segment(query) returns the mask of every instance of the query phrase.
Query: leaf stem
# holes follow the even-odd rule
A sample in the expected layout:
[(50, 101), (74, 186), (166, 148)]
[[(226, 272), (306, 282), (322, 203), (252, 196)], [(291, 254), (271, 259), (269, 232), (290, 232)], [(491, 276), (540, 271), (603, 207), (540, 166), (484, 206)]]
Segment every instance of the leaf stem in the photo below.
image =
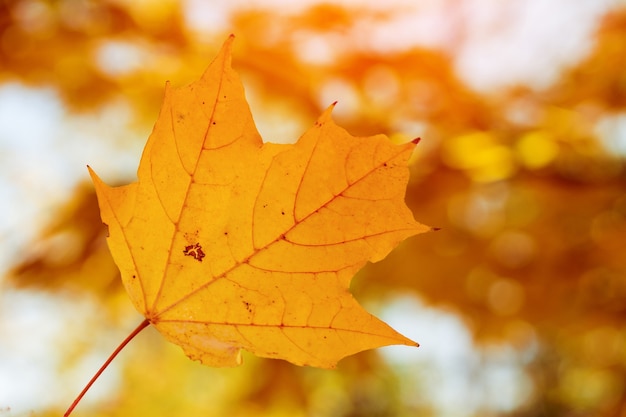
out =
[(68, 417), (76, 406), (80, 401), (85, 394), (93, 384), (108, 366), (115, 358), (119, 353), (134, 337), (150, 324), (149, 319), (144, 319), (124, 340), (113, 352), (96, 373), (87, 384), (68, 409), (64, 414), (64, 417)]

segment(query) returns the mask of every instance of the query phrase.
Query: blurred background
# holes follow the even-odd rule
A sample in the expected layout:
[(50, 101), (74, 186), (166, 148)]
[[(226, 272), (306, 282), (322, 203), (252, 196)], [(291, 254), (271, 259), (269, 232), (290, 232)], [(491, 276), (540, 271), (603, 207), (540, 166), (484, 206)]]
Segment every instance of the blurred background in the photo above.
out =
[(383, 262), (367, 266), (353, 281), (352, 291), (365, 307), (420, 344), (421, 348), (389, 347), (345, 358), (334, 371), (311, 369), (246, 355), (243, 367), (214, 370), (189, 360), (149, 327), (125, 349), (77, 407), (75, 416), (461, 416), (626, 416), (626, 2), (618, 0), (397, 0), (377, 1), (194, 0), (0, 0), (0, 417), (60, 415), (116, 346), (143, 319), (130, 305), (106, 246), (95, 195), (84, 166), (90, 164), (110, 185), (133, 181), (143, 147), (159, 112), (165, 80), (184, 86), (199, 76), (231, 32), (236, 35), (233, 66), (241, 74), (257, 126), (266, 142), (292, 142), (312, 124), (323, 109), (336, 100), (335, 121), (355, 135), (385, 133), (398, 143), (422, 137), (413, 159), (407, 201), (419, 221), (442, 230), (408, 239)]

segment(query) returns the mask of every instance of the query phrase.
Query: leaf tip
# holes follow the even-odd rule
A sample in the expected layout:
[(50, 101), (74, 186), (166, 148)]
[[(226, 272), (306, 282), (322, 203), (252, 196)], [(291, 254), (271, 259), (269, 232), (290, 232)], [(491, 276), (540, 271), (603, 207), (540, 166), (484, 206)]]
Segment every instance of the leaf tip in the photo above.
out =
[(94, 184), (98, 183), (102, 183), (102, 181), (92, 168), (88, 165), (86, 165), (87, 168), (90, 176)]
[(232, 33), (230, 34), (229, 34), (223, 45), (225, 47), (231, 47), (235, 39), (235, 35)]
[(220, 54), (225, 56), (229, 59), (230, 59), (232, 50), (232, 46), (235, 39), (235, 35), (231, 33), (224, 42), (221, 49)]
[(332, 119), (331, 115), (334, 108), (337, 103), (337, 101), (336, 101), (331, 104), (331, 105), (327, 107), (319, 117), (316, 123), (316, 125), (320, 126), (321, 125), (328, 121), (332, 120)]
[(405, 346), (414, 347), (420, 347), (420, 344), (417, 342), (404, 336), (401, 337), (403, 337), (403, 341), (400, 343), (398, 344), (401, 344)]
[(99, 198), (107, 192), (112, 188), (102, 180), (94, 170), (87, 164), (87, 168), (91, 179), (97, 194)]

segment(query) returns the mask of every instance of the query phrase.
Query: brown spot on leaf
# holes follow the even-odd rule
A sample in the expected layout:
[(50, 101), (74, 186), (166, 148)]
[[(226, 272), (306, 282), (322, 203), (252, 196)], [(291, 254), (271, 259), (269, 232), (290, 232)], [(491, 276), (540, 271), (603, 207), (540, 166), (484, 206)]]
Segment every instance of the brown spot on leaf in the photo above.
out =
[(189, 256), (193, 257), (196, 261), (202, 262), (202, 260), (205, 256), (205, 254), (202, 249), (201, 245), (198, 243), (193, 244), (195, 245), (189, 245), (185, 246), (183, 252), (185, 256)]

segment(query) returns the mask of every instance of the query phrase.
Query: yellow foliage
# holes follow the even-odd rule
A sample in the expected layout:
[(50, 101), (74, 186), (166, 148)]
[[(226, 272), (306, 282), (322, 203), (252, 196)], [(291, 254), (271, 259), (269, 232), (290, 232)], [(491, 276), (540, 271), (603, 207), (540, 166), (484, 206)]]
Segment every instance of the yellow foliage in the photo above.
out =
[(477, 182), (489, 182), (507, 179), (515, 173), (515, 166), (513, 156), (509, 147), (499, 144), (491, 133), (485, 132), (475, 132), (448, 139), (444, 145), (443, 159), (446, 164), (453, 168), (464, 170), (471, 179)]

